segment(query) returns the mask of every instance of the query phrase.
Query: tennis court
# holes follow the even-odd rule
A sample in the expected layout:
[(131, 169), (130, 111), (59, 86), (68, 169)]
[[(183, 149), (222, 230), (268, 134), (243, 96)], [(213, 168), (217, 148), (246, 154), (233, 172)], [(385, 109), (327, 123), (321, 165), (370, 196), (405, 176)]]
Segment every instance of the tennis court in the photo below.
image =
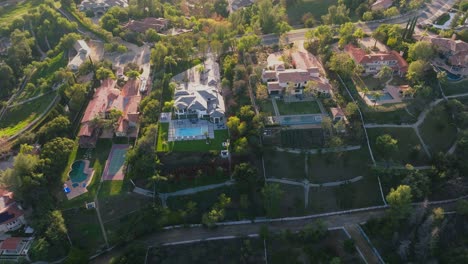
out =
[(128, 150), (129, 145), (125, 144), (116, 144), (113, 145), (108, 157), (104, 171), (102, 176), (103, 180), (123, 180), (125, 175), (123, 170), (125, 161), (125, 156)]

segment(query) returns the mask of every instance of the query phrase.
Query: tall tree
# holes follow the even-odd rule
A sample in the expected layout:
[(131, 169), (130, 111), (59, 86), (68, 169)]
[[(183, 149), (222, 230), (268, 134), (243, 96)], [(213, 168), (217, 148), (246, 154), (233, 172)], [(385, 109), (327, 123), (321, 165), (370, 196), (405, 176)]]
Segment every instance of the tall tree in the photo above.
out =
[(411, 188), (406, 185), (399, 185), (396, 190), (392, 188), (390, 192), (386, 197), (386, 199), (390, 207), (390, 213), (391, 217), (395, 220), (399, 220), (407, 217), (411, 211), (411, 205), (412, 199)]
[(266, 213), (267, 217), (275, 217), (279, 216), (280, 203), (282, 199), (284, 193), (281, 189), (279, 185), (280, 184), (268, 184), (263, 187), (261, 192), (263, 196), (263, 200)]

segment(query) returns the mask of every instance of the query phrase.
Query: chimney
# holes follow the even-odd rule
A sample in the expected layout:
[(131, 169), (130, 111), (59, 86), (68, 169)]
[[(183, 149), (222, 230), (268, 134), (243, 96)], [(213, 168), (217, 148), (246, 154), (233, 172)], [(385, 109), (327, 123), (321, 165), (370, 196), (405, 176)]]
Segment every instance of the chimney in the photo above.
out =
[(454, 33), (451, 38), (452, 40), (456, 40), (456, 34)]
[(399, 52), (400, 56), (402, 56), (403, 58), (404, 53), (405, 52), (401, 51)]

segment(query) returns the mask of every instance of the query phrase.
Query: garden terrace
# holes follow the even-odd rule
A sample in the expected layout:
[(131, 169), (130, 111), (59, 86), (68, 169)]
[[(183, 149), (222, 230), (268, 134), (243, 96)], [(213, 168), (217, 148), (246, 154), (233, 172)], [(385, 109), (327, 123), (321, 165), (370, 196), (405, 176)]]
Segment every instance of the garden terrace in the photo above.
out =
[(430, 151), (434, 154), (448, 151), (455, 141), (457, 137), (457, 128), (452, 117), (448, 111), (447, 107), (443, 104), (439, 104), (427, 114), (426, 118), (420, 128), (420, 132), (423, 139), (428, 146)]
[(370, 143), (377, 161), (384, 162), (383, 156), (381, 158), (376, 150), (376, 141), (379, 136), (386, 134), (388, 134), (398, 141), (397, 145), (399, 149), (394, 153), (390, 156), (391, 163), (395, 163), (400, 166), (403, 166), (407, 164), (411, 164), (417, 166), (423, 165), (427, 165), (429, 161), (429, 157), (425, 153), (420, 141), (415, 132), (413, 128), (367, 128), (367, 132), (369, 136)]

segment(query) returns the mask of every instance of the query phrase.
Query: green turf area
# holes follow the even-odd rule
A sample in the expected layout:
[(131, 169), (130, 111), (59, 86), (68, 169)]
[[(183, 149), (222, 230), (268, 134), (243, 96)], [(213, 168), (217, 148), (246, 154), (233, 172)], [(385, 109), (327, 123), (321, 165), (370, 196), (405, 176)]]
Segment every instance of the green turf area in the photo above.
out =
[(375, 159), (379, 162), (385, 162), (376, 150), (376, 140), (380, 135), (388, 134), (398, 141), (398, 151), (394, 153), (391, 157), (392, 162), (397, 163), (396, 165), (403, 166), (407, 164), (418, 165), (427, 165), (428, 161), (428, 158), (423, 149), (421, 145), (420, 141), (415, 132), (413, 128), (368, 128), (367, 131)]
[(309, 202), (308, 213), (317, 213), (328, 212), (373, 206), (383, 204), (377, 178), (373, 176), (369, 176), (360, 181), (335, 187), (315, 187), (310, 189), (309, 196)]
[(101, 215), (103, 222), (106, 223), (115, 219), (119, 219), (121, 217), (138, 210), (143, 207), (149, 204), (153, 201), (152, 198), (132, 193), (131, 192), (132, 187), (130, 182), (126, 181), (103, 181), (98, 196)]
[(305, 101), (286, 103), (282, 100), (278, 100), (276, 101), (280, 115), (288, 115), (309, 114), (317, 114), (321, 113), (318, 103), (315, 101)]
[[(38, 66), (36, 66), (36, 72), (32, 76), (29, 82), (35, 85), (37, 89), (31, 90), (24, 89), (15, 99), (15, 102), (20, 102), (32, 97), (39, 95), (42, 92), (48, 92), (46, 91), (42, 91), (37, 87), (39, 79), (43, 78), (51, 82), (52, 78), (54, 77), (54, 73), (60, 68), (66, 67), (67, 63), (67, 58), (63, 51), (56, 56), (52, 58), (47, 58), (47, 64), (45, 61), (38, 63)], [(53, 87), (47, 87), (50, 89)], [(53, 85), (53, 83), (50, 84)]]
[(65, 222), (68, 230), (68, 234), (74, 246), (78, 247), (87, 251), (93, 253), (100, 249), (104, 246), (104, 241), (101, 229), (98, 220), (97, 215), (95, 210), (88, 210), (84, 209), (84, 203), (83, 208), (66, 210), (62, 211)]
[(7, 7), (3, 7), (3, 9), (0, 15), (0, 25), (8, 25), (13, 21), (18, 18), (20, 18), (27, 14), (30, 9), (38, 4), (39, 2), (35, 3), (35, 1), (24, 1), (24, 2), (17, 4), (13, 4)]
[(158, 134), (157, 151), (160, 152), (174, 151), (187, 152), (198, 152), (219, 151), (225, 149), (222, 145), (228, 138), (228, 130), (215, 130), (214, 133), (215, 138), (209, 140), (209, 144), (206, 144), (206, 140), (197, 140), (181, 141), (167, 142), (168, 137), (169, 123), (160, 123), (159, 125)]
[(444, 14), (437, 18), (437, 19), (434, 24), (439, 25), (443, 25), (450, 19), (450, 15), (447, 13)]
[(335, 0), (302, 0), (304, 1), (299, 1), (295, 4), (288, 5), (287, 12), (288, 18), (291, 25), (302, 24), (301, 19), (303, 15), (310, 12), (316, 20), (321, 21), (321, 16), (327, 14), (329, 6), (334, 5), (339, 1)]
[[(281, 199), (280, 208), (280, 213), (279, 217), (297, 216), (305, 214), (304, 199), (304, 189), (302, 186), (288, 185), (290, 184), (274, 183), (279, 185), (281, 190), (283, 191), (283, 195)], [(272, 182), (268, 184), (273, 184)]]
[(41, 115), (45, 111), (56, 95), (55, 93), (51, 93), (35, 100), (16, 106), (10, 108), (6, 111), (4, 116), (0, 121), (0, 137), (8, 137), (13, 135), (17, 133), (27, 126), (30, 123)]
[(445, 94), (448, 95), (460, 94), (464, 93), (468, 93), (468, 80), (463, 80), (465, 81), (455, 82), (446, 82), (442, 84), (441, 84)]
[[(91, 150), (90, 167), (94, 168), (94, 173), (93, 178), (91, 182), (87, 187), (88, 192), (81, 195), (71, 200), (68, 200), (62, 192), (61, 197), (63, 202), (61, 206), (63, 208), (71, 208), (83, 206), (85, 202), (89, 202), (93, 201), (100, 183), (101, 178), (104, 167), (112, 145), (112, 140), (104, 139), (99, 139), (95, 148)], [(83, 158), (88, 149), (77, 148), (73, 153), (72, 151), (69, 161), (70, 165), (73, 161), (73, 157), (78, 160)], [(114, 187), (114, 189), (118, 187)]]
[(286, 130), (282, 130), (280, 134), (281, 139), (281, 146), (285, 148), (294, 148), (305, 149), (318, 148), (323, 147), (324, 140), (323, 136), (323, 132), (320, 128), (318, 129), (306, 129), (292, 130), (288, 129)]
[(264, 101), (257, 100), (257, 104), (259, 107), (261, 112), (267, 113), (266, 114), (267, 116), (271, 116), (275, 115), (274, 109), (272, 104), (271, 100), (262, 100)]
[(423, 139), (428, 146), (431, 153), (435, 154), (439, 152), (446, 152), (452, 146), (456, 139), (457, 135), (457, 129), (455, 124), (447, 110), (443, 104), (439, 104), (432, 110), (427, 114), (426, 118), (420, 128), (420, 132)]
[(369, 76), (364, 76), (360, 77), (362, 81), (361, 83), (362, 87), (357, 86), (360, 90), (361, 91), (368, 90), (370, 91), (381, 90), (386, 87), (383, 85), (390, 79), (384, 79), (382, 80), (378, 78), (374, 78), (374, 76), (372, 75), (367, 75)]
[(256, 216), (263, 216), (263, 211), (261, 207), (256, 207), (250, 201), (248, 209), (241, 209), (239, 205), (239, 194), (235, 186), (227, 186), (196, 193), (191, 195), (170, 197), (167, 200), (168, 207), (173, 211), (181, 210), (185, 209), (188, 202), (196, 202), (196, 211), (192, 218), (194, 222), (200, 223), (201, 219), (203, 213), (208, 212), (217, 201), (219, 196), (224, 193), (227, 196), (231, 198), (231, 203), (225, 210), (225, 219), (236, 220), (244, 219), (250, 214)]
[(264, 158), (265, 172), (267, 178), (286, 178), (299, 180), (303, 181), (306, 177), (305, 172), (305, 154), (295, 154), (284, 152), (280, 152), (272, 150), (265, 150), (263, 158)]
[(320, 183), (340, 181), (350, 179), (359, 176), (365, 176), (369, 174), (372, 162), (370, 159), (370, 155), (366, 145), (364, 147), (358, 150), (341, 152), (342, 153), (332, 153), (314, 154), (308, 155), (308, 178), (311, 183)]
[(167, 247), (156, 247), (149, 249), (148, 254), (147, 263), (171, 264), (188, 263), (202, 263), (206, 264), (229, 263), (263, 263), (264, 251), (263, 240), (256, 238), (238, 238), (234, 239), (206, 241), (198, 243), (193, 243)]

